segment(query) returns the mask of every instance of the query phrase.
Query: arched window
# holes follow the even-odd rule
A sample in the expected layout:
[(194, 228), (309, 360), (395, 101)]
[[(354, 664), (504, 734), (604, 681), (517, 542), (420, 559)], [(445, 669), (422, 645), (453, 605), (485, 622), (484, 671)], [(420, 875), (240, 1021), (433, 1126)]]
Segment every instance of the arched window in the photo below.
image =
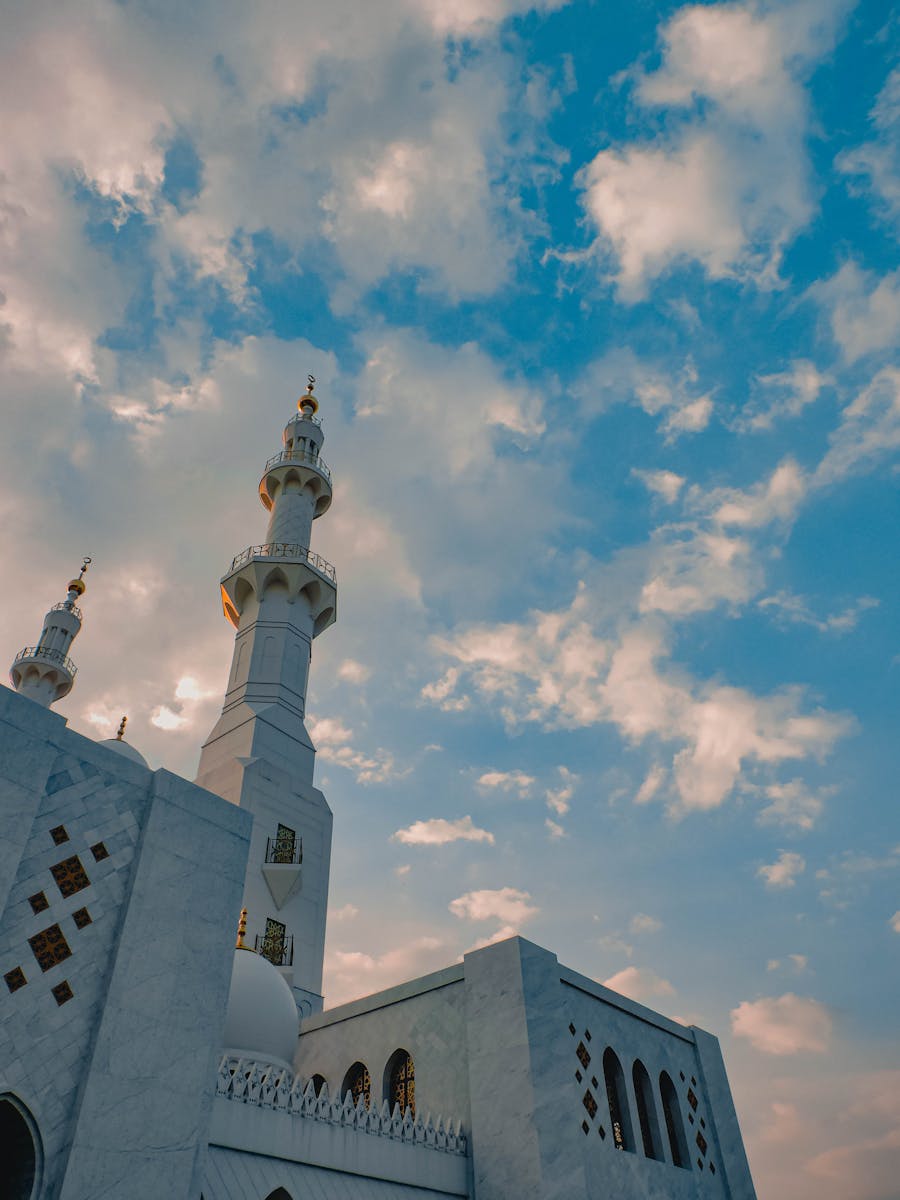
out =
[(401, 1115), (405, 1115), (406, 1107), (410, 1108), (413, 1117), (415, 1117), (415, 1076), (413, 1059), (405, 1049), (397, 1049), (390, 1058), (385, 1068), (383, 1086), (383, 1098), (388, 1101), (391, 1112), (397, 1104)]
[(326, 1082), (325, 1077), (317, 1073), (312, 1076), (312, 1081), (314, 1088), (315, 1095), (318, 1097), (321, 1093), (322, 1089)]
[(264, 1200), (292, 1200), (292, 1198), (285, 1188), (279, 1187), (268, 1195)]
[(5, 1190), (2, 1194), (10, 1200), (30, 1200), (39, 1192), (42, 1155), (40, 1140), (36, 1125), (25, 1107), (13, 1096), (7, 1094), (0, 1097), (0, 1144), (3, 1148), (3, 1160), (2, 1169), (5, 1180)]
[(603, 1057), (603, 1068), (615, 1149), (633, 1152), (635, 1148), (624, 1076), (619, 1059), (611, 1048), (607, 1048)]
[(644, 1152), (649, 1159), (664, 1160), (664, 1155), (654, 1096), (649, 1075), (644, 1065), (639, 1059), (633, 1063), (632, 1078)]
[(671, 1078), (665, 1070), (660, 1075), (659, 1083), (668, 1139), (673, 1162), (678, 1167), (690, 1169), (690, 1162), (677, 1093)]
[(361, 1095), (364, 1099), (364, 1103), (367, 1110), (370, 1106), (371, 1100), (371, 1082), (368, 1068), (361, 1062), (355, 1062), (346, 1073), (342, 1086), (341, 1095), (344, 1099), (349, 1091), (352, 1096), (354, 1105), (358, 1104)]

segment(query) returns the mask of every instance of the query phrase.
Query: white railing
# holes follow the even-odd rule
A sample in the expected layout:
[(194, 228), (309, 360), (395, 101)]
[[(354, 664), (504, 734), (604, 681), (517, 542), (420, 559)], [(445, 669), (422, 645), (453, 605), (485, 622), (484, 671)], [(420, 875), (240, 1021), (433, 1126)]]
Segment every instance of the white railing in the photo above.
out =
[(306, 562), (332, 582), (336, 582), (335, 567), (322, 557), (308, 548), (298, 544), (273, 542), (248, 547), (233, 559), (229, 574), (243, 566), (254, 558), (282, 558), (299, 559)]
[(296, 1077), (285, 1067), (224, 1055), (221, 1060), (217, 1078), (216, 1093), (226, 1099), (287, 1112), (297, 1117), (324, 1122), (370, 1135), (427, 1147), (450, 1154), (464, 1156), (467, 1152), (467, 1138), (459, 1122), (445, 1122), (440, 1116), (434, 1122), (429, 1114), (424, 1120), (420, 1113), (413, 1118), (410, 1108), (401, 1114), (397, 1103), (391, 1111), (386, 1099), (379, 1108), (374, 1101), (367, 1110), (363, 1096), (355, 1105), (349, 1090), (344, 1098), (329, 1096), (327, 1083), (323, 1083), (317, 1095), (314, 1081)]

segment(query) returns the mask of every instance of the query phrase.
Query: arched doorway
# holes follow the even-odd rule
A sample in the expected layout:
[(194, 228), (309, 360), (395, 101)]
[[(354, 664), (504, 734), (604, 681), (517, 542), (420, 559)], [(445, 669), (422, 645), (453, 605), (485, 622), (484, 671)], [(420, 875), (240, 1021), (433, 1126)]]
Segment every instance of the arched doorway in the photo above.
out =
[(414, 1119), (416, 1110), (415, 1095), (415, 1075), (413, 1059), (406, 1049), (398, 1049), (391, 1056), (385, 1068), (383, 1084), (383, 1097), (388, 1103), (391, 1113), (397, 1104), (402, 1117), (408, 1106)]
[(0, 1145), (3, 1149), (4, 1190), (0, 1194), (4, 1200), (32, 1200), (38, 1193), (42, 1163), (42, 1152), (39, 1133), (33, 1119), (25, 1106), (11, 1094), (0, 1095)]

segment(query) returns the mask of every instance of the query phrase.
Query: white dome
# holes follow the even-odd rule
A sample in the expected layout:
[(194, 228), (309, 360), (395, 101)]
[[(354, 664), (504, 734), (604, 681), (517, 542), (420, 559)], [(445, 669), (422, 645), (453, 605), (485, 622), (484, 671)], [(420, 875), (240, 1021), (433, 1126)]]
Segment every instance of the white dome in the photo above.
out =
[(290, 987), (276, 968), (266, 959), (248, 949), (235, 949), (224, 1036), (224, 1047), (229, 1053), (265, 1061), (272, 1061), (292, 1067), (299, 1029), (299, 1015)]
[(99, 743), (117, 752), (123, 756), (146, 767), (150, 766), (141, 753), (128, 743), (122, 739), (117, 738), (105, 739)]

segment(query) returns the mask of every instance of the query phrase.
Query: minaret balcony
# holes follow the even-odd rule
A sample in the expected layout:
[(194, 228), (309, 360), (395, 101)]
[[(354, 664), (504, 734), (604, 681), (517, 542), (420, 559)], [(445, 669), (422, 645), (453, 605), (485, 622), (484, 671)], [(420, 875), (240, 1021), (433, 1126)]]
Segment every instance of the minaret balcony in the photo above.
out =
[(277, 967), (291, 967), (293, 963), (293, 936), (261, 935), (255, 935), (255, 948), (256, 952)]
[(267, 845), (265, 859), (265, 864), (290, 865), (300, 865), (303, 861), (303, 846), (302, 839), (293, 835), (289, 837), (279, 836), (267, 838)]
[(63, 601), (52, 606), (51, 612), (64, 611), (70, 613), (80, 621), (84, 618), (81, 609), (73, 603), (67, 601)]
[(332, 478), (330, 469), (320, 456), (306, 451), (284, 450), (273, 456), (267, 461), (265, 469), (267, 473), (273, 467), (286, 463), (292, 463), (301, 464), (314, 467), (331, 485)]
[(238, 570), (255, 558), (268, 559), (278, 559), (282, 558), (302, 561), (313, 568), (332, 583), (336, 582), (335, 567), (322, 557), (308, 548), (296, 544), (274, 542), (249, 547), (234, 558), (228, 575)]
[(17, 653), (13, 661), (13, 667), (26, 660), (33, 660), (63, 668), (73, 679), (77, 672), (77, 668), (71, 658), (65, 655), (60, 651), (36, 645), (37, 646), (26, 647)]
[(330, 507), (332, 496), (332, 478), (330, 469), (318, 454), (298, 448), (284, 450), (270, 458), (267, 462), (259, 484), (259, 495), (264, 507), (271, 512), (279, 494), (292, 482), (302, 488), (308, 488), (314, 495), (314, 517), (320, 516)]
[(250, 547), (235, 557), (228, 573), (221, 581), (223, 609), (227, 619), (237, 628), (247, 599), (252, 594), (261, 603), (271, 583), (276, 580), (287, 589), (289, 596), (304, 595), (314, 622), (314, 637), (334, 622), (336, 607), (336, 572), (332, 565), (305, 546), (288, 543), (274, 542)]

